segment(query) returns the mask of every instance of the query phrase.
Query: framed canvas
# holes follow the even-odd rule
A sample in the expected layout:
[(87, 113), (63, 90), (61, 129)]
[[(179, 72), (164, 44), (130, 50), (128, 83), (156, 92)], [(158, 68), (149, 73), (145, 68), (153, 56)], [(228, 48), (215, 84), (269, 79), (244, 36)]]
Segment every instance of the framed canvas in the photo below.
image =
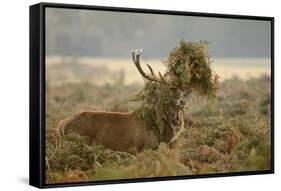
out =
[(274, 173), (274, 18), (268, 17), (187, 12), (78, 5), (45, 3), (30, 6), (30, 185), (41, 188), (150, 181), (263, 174)]

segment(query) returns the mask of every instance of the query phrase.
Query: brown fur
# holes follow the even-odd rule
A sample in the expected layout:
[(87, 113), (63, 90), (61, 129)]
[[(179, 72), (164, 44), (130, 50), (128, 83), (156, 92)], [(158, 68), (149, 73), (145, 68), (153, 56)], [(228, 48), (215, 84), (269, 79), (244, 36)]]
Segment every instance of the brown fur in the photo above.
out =
[(86, 136), (90, 138), (90, 141), (97, 144), (101, 144), (106, 147), (116, 150), (121, 151), (132, 152), (139, 151), (146, 148), (157, 148), (159, 143), (158, 138), (152, 130), (147, 130), (146, 124), (141, 120), (137, 116), (134, 112), (128, 113), (108, 112), (83, 111), (81, 112), (61, 121), (59, 124), (59, 129), (61, 133), (75, 132), (82, 136)]

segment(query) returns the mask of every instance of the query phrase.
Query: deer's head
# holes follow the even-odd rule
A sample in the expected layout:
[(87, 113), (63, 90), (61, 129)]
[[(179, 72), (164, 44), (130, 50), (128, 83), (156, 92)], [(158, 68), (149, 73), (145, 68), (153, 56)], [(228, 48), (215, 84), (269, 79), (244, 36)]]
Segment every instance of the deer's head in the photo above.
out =
[(160, 73), (156, 75), (150, 65), (147, 66), (151, 74), (146, 74), (142, 69), (139, 61), (142, 49), (136, 49), (132, 54), (134, 63), (142, 76), (146, 79), (153, 82), (161, 84), (165, 84), (166, 88), (171, 89), (173, 95), (171, 96), (175, 98), (176, 105), (180, 106), (184, 104), (184, 100), (192, 92), (190, 91), (196, 92), (201, 96), (205, 96), (209, 99), (213, 99), (216, 95), (217, 91), (219, 87), (219, 76), (212, 70), (211, 65), (211, 61), (209, 57), (207, 49), (208, 43), (204, 41), (192, 42), (186, 42), (182, 40), (179, 47), (174, 48), (164, 63), (166, 67), (166, 71), (164, 75)]
[(152, 91), (152, 93), (155, 93), (154, 98), (151, 99), (151, 103), (159, 101), (159, 97), (161, 93), (161, 95), (169, 97), (169, 99), (165, 99), (162, 103), (164, 104), (162, 105), (168, 105), (176, 110), (178, 110), (183, 109), (186, 104), (187, 98), (190, 94), (191, 93), (191, 89), (190, 88), (186, 88), (175, 85), (167, 75), (166, 72), (163, 76), (159, 71), (157, 75), (155, 73), (150, 65), (146, 64), (147, 68), (149, 69), (150, 73), (145, 73), (140, 64), (140, 57), (143, 49), (141, 48), (133, 51), (132, 52), (132, 58), (135, 65), (141, 75), (147, 80), (151, 82), (151, 84), (156, 84), (155, 92)]

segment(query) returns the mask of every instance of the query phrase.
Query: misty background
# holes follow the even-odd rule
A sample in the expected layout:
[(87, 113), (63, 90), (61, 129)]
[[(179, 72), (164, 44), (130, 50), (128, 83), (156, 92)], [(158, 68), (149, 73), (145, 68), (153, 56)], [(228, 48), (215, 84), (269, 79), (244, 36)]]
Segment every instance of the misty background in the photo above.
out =
[[(224, 80), (236, 76), (242, 79), (247, 79), (265, 74), (270, 76), (271, 30), (270, 21), (260, 21), (254, 20), (183, 16), (155, 14), (87, 10), (56, 8), (46, 8), (46, 71), (47, 81), (49, 86), (71, 83), (89, 82), (96, 85), (113, 84), (121, 85), (140, 84), (144, 83), (143, 79), (132, 62), (131, 51), (137, 48), (144, 48), (141, 58), (141, 65), (149, 64), (157, 72), (165, 73), (166, 69), (162, 62), (167, 58), (171, 50), (179, 45), (180, 40), (191, 41), (205, 40), (209, 42), (209, 53), (213, 62), (212, 66), (215, 72)], [(144, 65), (144, 70), (148, 72)]]
[(59, 8), (46, 8), (46, 50), (47, 56), (55, 56), (59, 55), (63, 56), (110, 57), (130, 57), (131, 50), (140, 47), (144, 48), (144, 58), (163, 58), (167, 57), (172, 48), (178, 45), (181, 38), (187, 41), (194, 40), (206, 40), (210, 42), (209, 49), (211, 57), (254, 57), (263, 58), (270, 57), (271, 37), (270, 21), (260, 21), (240, 19), (232, 19), (203, 17), (183, 16), (152, 14), (89, 10), (65, 9)]

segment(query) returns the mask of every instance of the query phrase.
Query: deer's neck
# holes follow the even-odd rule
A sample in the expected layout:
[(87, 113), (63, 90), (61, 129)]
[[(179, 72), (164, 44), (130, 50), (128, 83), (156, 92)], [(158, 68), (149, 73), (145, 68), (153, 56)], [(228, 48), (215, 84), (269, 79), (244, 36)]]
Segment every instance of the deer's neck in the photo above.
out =
[(174, 110), (168, 110), (164, 112), (166, 114), (162, 119), (164, 124), (164, 128), (163, 132), (161, 136), (161, 141), (167, 143), (171, 142), (178, 133), (179, 129), (181, 129), (183, 122), (183, 118), (179, 115), (181, 115), (180, 112), (182, 113), (182, 111)]
[(159, 111), (159, 108), (156, 109), (155, 107), (142, 106), (141, 108), (135, 111), (138, 117), (145, 121), (147, 130), (151, 130), (155, 132), (154, 133), (158, 136), (159, 142), (163, 142), (168, 143), (173, 139), (177, 132), (175, 130), (182, 126), (183, 119), (179, 116), (179, 111), (171, 108), (168, 106), (164, 106)]

